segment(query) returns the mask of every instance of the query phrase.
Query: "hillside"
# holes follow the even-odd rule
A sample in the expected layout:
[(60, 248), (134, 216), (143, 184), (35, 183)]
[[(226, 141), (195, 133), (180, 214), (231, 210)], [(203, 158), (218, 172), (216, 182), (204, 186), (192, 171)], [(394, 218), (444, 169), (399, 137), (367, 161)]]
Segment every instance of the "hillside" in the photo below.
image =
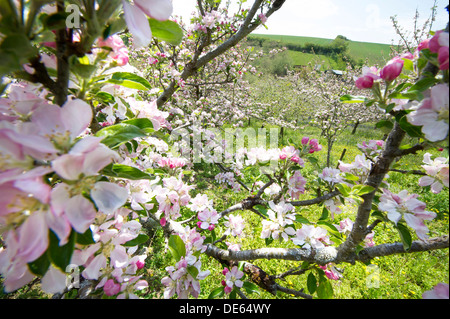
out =
[[(386, 44), (373, 43), (353, 41), (349, 40), (348, 43), (348, 55), (355, 61), (362, 63), (367, 59), (370, 65), (379, 64), (383, 64), (389, 59), (390, 49), (390, 45)], [(329, 46), (333, 41), (333, 39), (329, 39), (310, 37), (275, 35), (252, 34), (248, 37), (252, 40), (257, 41), (263, 47), (272, 47), (276, 46), (280, 47), (292, 45), (302, 46), (312, 44), (319, 46)], [(288, 51), (288, 55), (294, 65), (304, 65), (311, 61), (315, 61), (314, 65), (318, 63), (330, 68), (336, 68), (336, 63), (332, 58), (332, 54), (317, 54), (307, 53), (289, 49)]]

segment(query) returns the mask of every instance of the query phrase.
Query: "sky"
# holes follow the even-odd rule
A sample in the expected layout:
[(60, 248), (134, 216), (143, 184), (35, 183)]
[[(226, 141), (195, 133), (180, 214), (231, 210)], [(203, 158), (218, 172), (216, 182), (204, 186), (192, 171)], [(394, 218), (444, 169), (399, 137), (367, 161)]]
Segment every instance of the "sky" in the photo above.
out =
[[(396, 15), (400, 26), (407, 30), (413, 30), (413, 19), (417, 8), (419, 12), (419, 26), (421, 26), (430, 15), (434, 0), (287, 0), (282, 8), (273, 14), (266, 23), (267, 29), (260, 27), (252, 33), (303, 36), (333, 39), (338, 35), (342, 35), (353, 41), (369, 42), (390, 44), (398, 42), (399, 38), (396, 34), (389, 17)], [(185, 23), (189, 22), (190, 15), (195, 9), (196, 0), (173, 0), (174, 14), (182, 16)], [(449, 4), (448, 0), (437, 0), (437, 15), (433, 30), (444, 29), (448, 21), (448, 13), (444, 8)], [(249, 5), (253, 2), (248, 0)]]

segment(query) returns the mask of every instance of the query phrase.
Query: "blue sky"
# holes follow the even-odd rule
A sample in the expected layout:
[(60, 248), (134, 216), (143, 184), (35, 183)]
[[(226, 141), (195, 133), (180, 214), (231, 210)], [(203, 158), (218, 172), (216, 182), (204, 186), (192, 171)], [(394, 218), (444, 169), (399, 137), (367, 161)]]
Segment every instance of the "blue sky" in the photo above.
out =
[[(267, 25), (268, 29), (261, 27), (254, 33), (305, 36), (327, 38), (334, 38), (338, 35), (343, 35), (354, 41), (382, 43), (397, 43), (398, 39), (389, 17), (396, 15), (401, 26), (406, 30), (412, 30), (414, 17), (416, 8), (420, 11), (419, 26), (423, 25), (424, 22), (430, 15), (434, 0), (327, 0), (287, 0), (282, 8), (269, 18)], [(175, 14), (183, 16), (183, 20), (187, 22), (191, 12), (194, 10), (196, 0), (173, 0)], [(448, 14), (444, 7), (448, 4), (448, 0), (437, 0), (438, 12), (433, 29), (441, 29), (445, 27), (448, 20)]]

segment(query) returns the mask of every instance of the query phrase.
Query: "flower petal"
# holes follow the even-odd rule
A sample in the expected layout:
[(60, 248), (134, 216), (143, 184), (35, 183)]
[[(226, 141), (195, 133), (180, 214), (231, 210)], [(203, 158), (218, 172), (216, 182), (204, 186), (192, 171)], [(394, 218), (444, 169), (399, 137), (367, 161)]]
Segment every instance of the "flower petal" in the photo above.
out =
[(104, 213), (108, 214), (112, 213), (119, 208), (124, 205), (128, 197), (128, 191), (124, 188), (119, 186), (119, 185), (107, 182), (97, 182), (94, 187), (91, 191), (91, 196), (100, 211)]

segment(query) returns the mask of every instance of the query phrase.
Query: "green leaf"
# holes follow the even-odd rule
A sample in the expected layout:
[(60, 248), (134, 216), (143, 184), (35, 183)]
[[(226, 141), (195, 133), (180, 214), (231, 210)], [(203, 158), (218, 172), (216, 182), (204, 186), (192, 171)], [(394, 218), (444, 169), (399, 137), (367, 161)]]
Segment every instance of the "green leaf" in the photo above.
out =
[(133, 89), (142, 90), (146, 91), (152, 89), (151, 85), (150, 84), (147, 80), (135, 74), (126, 72), (117, 72), (112, 75), (112, 76), (107, 82)]
[(46, 273), (51, 263), (46, 252), (44, 254), (34, 261), (27, 264), (30, 271), (31, 272), (36, 275), (39, 276), (43, 277)]
[(382, 120), (378, 122), (377, 122), (375, 126), (376, 128), (381, 129), (383, 133), (388, 133), (392, 130), (394, 125), (392, 121), (386, 120)]
[(95, 243), (92, 232), (90, 228), (88, 228), (86, 232), (84, 234), (76, 233), (76, 242), (77, 244), (86, 245), (94, 244)]
[(156, 178), (142, 171), (135, 167), (129, 166), (122, 164), (111, 164), (104, 168), (102, 172), (104, 175), (112, 177), (129, 179), (132, 180), (140, 180), (145, 179), (152, 180)]
[(340, 101), (344, 103), (365, 103), (369, 101), (367, 97), (363, 96), (355, 96), (348, 94), (340, 97)]
[(310, 272), (307, 278), (307, 286), (308, 290), (310, 293), (311, 294), (315, 293), (315, 292), (317, 289), (317, 280), (315, 276), (312, 272)]
[(152, 121), (150, 119), (146, 118), (134, 118), (136, 119), (126, 120), (120, 123), (133, 125), (141, 129), (147, 133), (152, 133), (154, 132), (153, 125)]
[(66, 244), (62, 246), (59, 245), (59, 240), (55, 233), (50, 230), (49, 233), (49, 242), (48, 255), (53, 265), (60, 269), (61, 271), (65, 272), (66, 268), (70, 263), (74, 249), (76, 238), (76, 232), (72, 231)]
[(421, 127), (413, 125), (412, 124), (408, 122), (407, 117), (405, 114), (398, 122), (401, 128), (411, 137), (423, 137), (422, 130), (421, 132)]
[(410, 232), (407, 226), (401, 223), (397, 223), (396, 228), (397, 229), (404, 247), (405, 251), (408, 251), (411, 247), (412, 241), (412, 237)]
[(339, 183), (341, 184), (336, 184), (336, 187), (339, 191), (344, 197), (348, 197), (351, 191), (351, 188), (347, 185), (343, 183)]
[(409, 92), (423, 92), (425, 91), (440, 81), (435, 78), (426, 77), (416, 82), (408, 91)]
[(147, 135), (145, 132), (136, 126), (133, 125), (120, 123), (121, 124), (117, 124), (103, 128), (95, 134), (98, 137), (105, 137), (101, 142), (111, 148), (114, 148), (135, 138), (139, 137), (143, 137)]
[(260, 294), (259, 287), (255, 284), (251, 282), (247, 281), (244, 281), (243, 286), (243, 287), (246, 291), (248, 294), (257, 293), (259, 296)]
[(414, 64), (412, 60), (406, 58), (402, 58), (402, 59), (404, 62), (403, 68), (406, 70), (410, 71), (414, 71)]
[(187, 268), (187, 272), (195, 279), (197, 278), (199, 271), (197, 267), (193, 266), (188, 266)]
[(344, 173), (343, 176), (346, 180), (354, 182), (359, 180), (360, 179), (359, 177), (354, 175), (350, 173)]
[(375, 188), (371, 186), (367, 185), (356, 185), (352, 188), (351, 193), (353, 193), (355, 195), (361, 196), (365, 194), (367, 194), (375, 190)]
[(324, 228), (332, 235), (338, 238), (342, 238), (341, 234), (336, 227), (332, 224), (331, 223), (320, 220), (316, 224), (323, 228)]
[(172, 235), (170, 236), (168, 246), (169, 244), (169, 249), (176, 260), (177, 262), (183, 257), (186, 255), (186, 248), (184, 243), (182, 239), (177, 235)]
[(322, 277), (317, 288), (317, 294), (320, 299), (331, 299), (333, 295), (333, 289), (331, 283), (326, 279), (322, 279)]
[(111, 104), (115, 103), (115, 99), (114, 96), (109, 93), (101, 91), (95, 95), (95, 99), (96, 98), (102, 102), (102, 103), (107, 104)]
[(122, 245), (126, 247), (131, 247), (139, 245), (144, 243), (148, 241), (150, 237), (144, 234), (139, 234), (136, 238), (127, 242)]
[(149, 21), (152, 32), (152, 36), (158, 40), (166, 42), (175, 46), (181, 43), (183, 36), (183, 32), (180, 26), (176, 22), (168, 20), (164, 21), (161, 21), (151, 18), (150, 17)]
[(300, 215), (296, 214), (295, 217), (295, 221), (303, 224), (311, 224), (311, 222), (306, 218)]
[(329, 214), (329, 213), (328, 209), (324, 206), (323, 208), (321, 218), (320, 216), (319, 220), (326, 220), (328, 218)]
[(265, 206), (261, 205), (255, 205), (253, 208), (255, 209), (264, 216), (268, 218), (268, 210)]
[(224, 289), (226, 287), (222, 286), (217, 288), (216, 288), (213, 290), (211, 292), (208, 297), (208, 299), (213, 299), (222, 297), (225, 294)]

